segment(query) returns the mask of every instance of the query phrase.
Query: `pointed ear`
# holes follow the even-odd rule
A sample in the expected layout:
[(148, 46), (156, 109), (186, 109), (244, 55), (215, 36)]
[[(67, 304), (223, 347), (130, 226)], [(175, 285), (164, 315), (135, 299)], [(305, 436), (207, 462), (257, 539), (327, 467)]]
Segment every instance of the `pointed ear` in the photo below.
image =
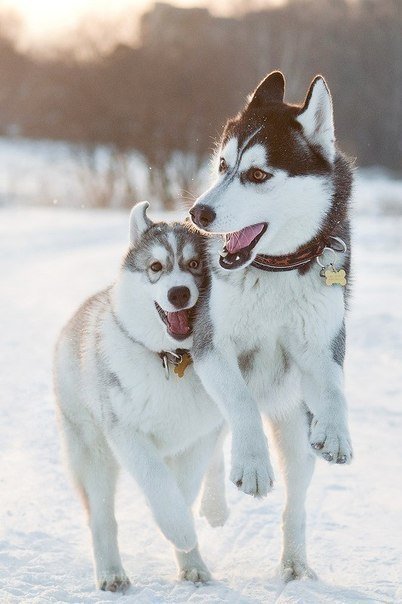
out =
[(149, 201), (144, 201), (135, 205), (132, 209), (130, 214), (129, 223), (129, 239), (131, 244), (135, 244), (141, 236), (153, 223), (148, 217), (146, 213), (149, 206)]
[(252, 95), (249, 105), (253, 105), (255, 107), (262, 107), (271, 102), (283, 102), (285, 89), (285, 78), (281, 71), (273, 71), (262, 80)]
[(320, 147), (328, 161), (333, 162), (335, 157), (335, 139), (332, 100), (330, 92), (325, 80), (322, 76), (316, 76), (312, 82), (309, 89), (303, 106), (297, 118), (303, 129), (305, 136), (311, 143)]

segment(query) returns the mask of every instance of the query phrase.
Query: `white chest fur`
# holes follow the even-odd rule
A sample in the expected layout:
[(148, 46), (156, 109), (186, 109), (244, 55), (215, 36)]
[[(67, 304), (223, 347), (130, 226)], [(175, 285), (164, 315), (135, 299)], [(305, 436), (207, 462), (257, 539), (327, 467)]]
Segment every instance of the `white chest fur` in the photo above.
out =
[(327, 287), (316, 266), (305, 275), (299, 275), (298, 271), (280, 272), (265, 272), (254, 269), (232, 273), (224, 272), (213, 275), (210, 304), (215, 345), (234, 346), (244, 376), (257, 400), (265, 406), (269, 400), (269, 409), (274, 413), (280, 406), (298, 398), (298, 360), (310, 351), (318, 351), (335, 337), (342, 325), (344, 314), (344, 301), (342, 287)]
[(198, 439), (218, 427), (222, 421), (221, 416), (215, 404), (207, 395), (192, 366), (188, 367), (183, 378), (178, 377), (171, 367), (169, 379), (166, 378), (160, 357), (140, 344), (133, 343), (116, 325), (111, 316), (106, 316), (103, 321), (102, 356), (104, 363), (103, 378), (101, 383), (104, 420), (115, 422), (115, 430), (120, 422), (150, 436), (157, 447), (165, 455), (173, 455), (187, 448)]

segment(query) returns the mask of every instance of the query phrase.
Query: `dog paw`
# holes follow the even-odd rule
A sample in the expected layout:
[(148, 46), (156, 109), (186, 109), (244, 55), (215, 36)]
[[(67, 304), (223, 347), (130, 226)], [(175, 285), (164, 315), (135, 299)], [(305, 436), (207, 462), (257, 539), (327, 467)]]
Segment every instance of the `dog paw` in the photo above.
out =
[(159, 527), (164, 535), (174, 546), (178, 550), (185, 552), (189, 552), (194, 549), (197, 543), (197, 538), (192, 517), (187, 509), (183, 507), (183, 508), (175, 510), (175, 514), (167, 514), (159, 516), (157, 519)]
[(236, 440), (232, 441), (232, 467), (230, 476), (230, 480), (244, 493), (257, 497), (261, 497), (265, 496), (272, 490), (274, 478), (274, 474), (270, 462), (267, 448), (265, 442), (258, 448), (249, 446), (247, 450), (241, 454), (236, 448)]
[(210, 497), (203, 499), (200, 506), (199, 513), (200, 516), (205, 517), (210, 526), (214, 528), (224, 526), (229, 516), (230, 512), (225, 500), (216, 500), (215, 498), (211, 499)]
[(350, 436), (346, 426), (332, 421), (314, 417), (311, 425), (310, 442), (311, 446), (317, 455), (321, 457), (330, 463), (347, 464), (351, 462), (353, 454)]
[(317, 576), (315, 572), (308, 566), (306, 562), (298, 560), (289, 559), (282, 561), (280, 565), (278, 570), (279, 578), (285, 583), (295, 580), (301, 580), (306, 579), (317, 580)]
[(179, 572), (179, 579), (183, 581), (189, 581), (195, 583), (205, 583), (211, 580), (211, 575), (206, 567), (190, 566), (191, 567), (181, 569)]
[(207, 567), (202, 559), (197, 546), (192, 551), (187, 553), (176, 550), (175, 554), (179, 570), (179, 579), (185, 581), (190, 581), (194, 583), (204, 583), (210, 580), (211, 576)]
[(118, 592), (125, 593), (129, 588), (131, 584), (123, 569), (122, 571), (116, 572), (107, 572), (103, 573), (98, 577), (97, 581), (97, 585), (99, 589), (103, 591)]

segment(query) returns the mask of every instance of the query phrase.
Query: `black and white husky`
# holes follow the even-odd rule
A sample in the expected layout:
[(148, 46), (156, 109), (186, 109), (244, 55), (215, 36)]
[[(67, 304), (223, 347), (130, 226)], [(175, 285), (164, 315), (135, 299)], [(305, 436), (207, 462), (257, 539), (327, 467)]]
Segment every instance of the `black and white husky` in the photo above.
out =
[(214, 402), (207, 396), (192, 366), (186, 367), (186, 350), (191, 349), (193, 311), (207, 277), (203, 264), (203, 239), (184, 224), (153, 223), (146, 215), (147, 201), (133, 208), (130, 219), (130, 247), (114, 285), (90, 298), (78, 311), (62, 332), (56, 351), (55, 382), (61, 426), (70, 467), (88, 512), (93, 543), (96, 583), (103, 590), (124, 591), (130, 584), (121, 563), (117, 541), (117, 528), (114, 513), (114, 496), (118, 464), (127, 469), (140, 485), (163, 535), (173, 544), (181, 578), (197, 582), (208, 580), (210, 575), (199, 554), (191, 509), (207, 466), (216, 467), (205, 487), (217, 495), (206, 499), (203, 512), (212, 525), (223, 524), (227, 512), (223, 488), (215, 483), (223, 481), (223, 463), (217, 443), (223, 419)]
[(274, 478), (259, 410), (268, 418), (282, 459), (287, 490), (287, 498), (283, 520), (284, 542), (280, 569), (283, 580), (315, 575), (306, 560), (304, 502), (317, 454), (332, 463), (347, 464), (352, 455), (343, 385), (343, 364), (345, 341), (344, 320), (350, 252), (348, 207), (352, 181), (350, 164), (336, 148), (331, 97), (324, 78), (316, 76), (301, 107), (284, 103), (284, 76), (274, 71), (262, 81), (241, 113), (226, 124), (217, 156), (216, 183), (196, 201), (190, 212), (194, 224), (205, 232), (225, 235), (211, 238), (209, 253), (212, 272), (211, 288), (203, 300), (195, 331), (193, 355), (196, 369), (207, 391), (220, 407), (232, 430), (232, 458), (231, 479), (244, 493), (263, 497), (272, 487)]

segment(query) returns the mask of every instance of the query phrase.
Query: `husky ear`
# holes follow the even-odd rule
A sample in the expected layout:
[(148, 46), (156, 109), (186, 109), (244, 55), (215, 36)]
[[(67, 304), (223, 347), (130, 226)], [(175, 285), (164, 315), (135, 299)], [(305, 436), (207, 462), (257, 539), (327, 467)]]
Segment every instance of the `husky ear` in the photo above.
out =
[(271, 102), (283, 102), (285, 90), (285, 78), (281, 71), (273, 71), (263, 79), (254, 92), (251, 98), (249, 105), (253, 105), (255, 107), (262, 107)]
[(149, 201), (144, 201), (135, 205), (132, 209), (130, 214), (129, 225), (129, 239), (131, 244), (136, 243), (143, 233), (153, 224), (151, 220), (147, 216), (146, 212), (149, 206)]
[(328, 161), (333, 162), (335, 155), (335, 139), (332, 100), (330, 92), (325, 80), (322, 76), (316, 76), (312, 82), (309, 89), (303, 106), (297, 118), (297, 120), (303, 128), (306, 138), (312, 143), (320, 147)]

